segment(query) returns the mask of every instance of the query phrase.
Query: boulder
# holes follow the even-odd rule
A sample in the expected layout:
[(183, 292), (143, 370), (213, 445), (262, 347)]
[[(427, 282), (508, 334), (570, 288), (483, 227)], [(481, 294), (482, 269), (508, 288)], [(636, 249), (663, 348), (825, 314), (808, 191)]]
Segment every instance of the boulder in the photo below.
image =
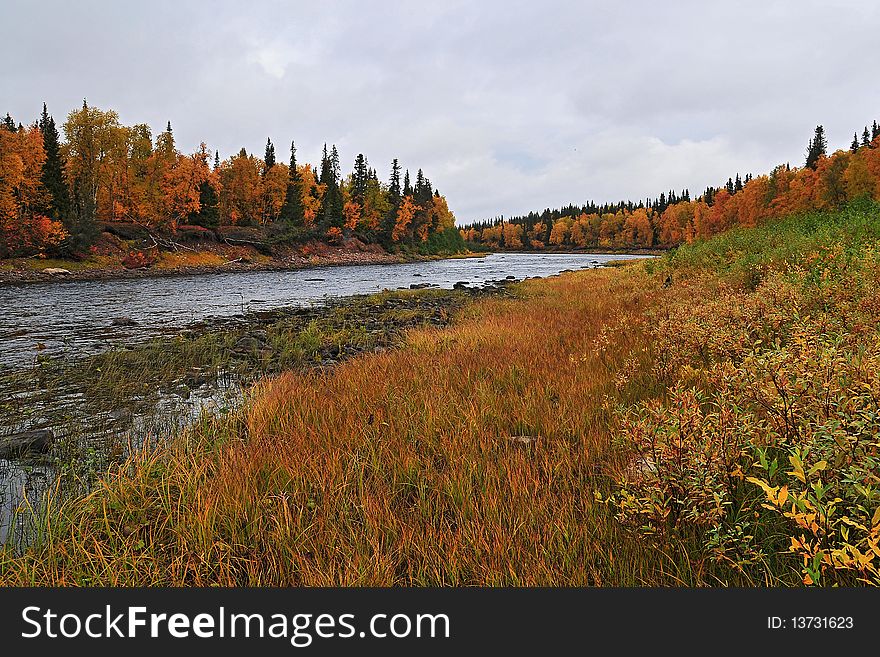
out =
[(41, 273), (52, 275), (68, 275), (72, 273), (69, 270), (62, 268), (44, 268)]
[(111, 326), (136, 326), (138, 323), (129, 317), (124, 316), (122, 317), (113, 318), (111, 322)]
[(458, 281), (460, 282), (456, 282), (453, 286), (453, 289), (458, 289), (456, 290), (464, 289), (468, 289), (469, 287), (469, 283), (465, 281)]
[(0, 436), (0, 458), (5, 459), (11, 459), (18, 458), (25, 455), (44, 453), (48, 451), (54, 438), (52, 431), (47, 429), (42, 429)]

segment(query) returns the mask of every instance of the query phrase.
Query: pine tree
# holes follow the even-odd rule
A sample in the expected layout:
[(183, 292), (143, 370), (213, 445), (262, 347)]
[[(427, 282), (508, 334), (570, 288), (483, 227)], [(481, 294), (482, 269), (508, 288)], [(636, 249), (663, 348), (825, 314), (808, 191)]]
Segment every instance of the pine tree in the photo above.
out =
[(865, 126), (862, 136), (861, 146), (866, 147), (870, 146), (871, 140), (869, 130), (867, 126)]
[(215, 151), (214, 165), (213, 170), (218, 172), (220, 165), (219, 150)]
[(880, 134), (880, 124), (875, 120), (872, 125), (872, 140), (877, 138)]
[(739, 173), (738, 172), (736, 175), (734, 187), (734, 191), (735, 193), (743, 190), (743, 184)]
[(412, 196), (413, 192), (410, 182), (410, 175), (408, 169), (405, 172), (404, 178), (403, 195), (406, 196)]
[(220, 223), (219, 196), (216, 189), (207, 181), (203, 181), (200, 185), (199, 190), (199, 195), (200, 207), (199, 211), (190, 214), (187, 220), (191, 224), (202, 226), (206, 228), (214, 228), (218, 227)]
[(827, 143), (823, 126), (819, 124), (815, 130), (814, 136), (811, 140), (808, 147), (805, 165), (806, 167), (815, 169), (821, 156), (826, 155), (827, 147)]
[(9, 113), (7, 113), (3, 122), (2, 127), (10, 132), (16, 132), (17, 128), (15, 123)]
[(729, 194), (732, 195), (735, 193), (734, 186), (734, 184), (731, 178), (729, 178), (726, 184), (726, 189)]
[(276, 163), (276, 159), (274, 146), (271, 141), (271, 138), (267, 138), (267, 143), (265, 149), (263, 174), (263, 178)]
[(389, 184), (389, 199), (392, 205), (396, 208), (398, 203), (400, 202), (401, 194), (400, 166), (397, 158), (394, 158), (392, 162), (392, 166)]
[(343, 209), (342, 196), (339, 187), (339, 158), (337, 148), (333, 145), (329, 154), (325, 143), (322, 158), (320, 180), (326, 187), (322, 201), (320, 213), (322, 228), (339, 227), (343, 226)]
[(296, 150), (294, 142), (292, 140), (289, 170), (289, 176), (286, 193), (285, 201), (280, 214), (281, 218), (288, 226), (297, 227), (304, 225), (304, 209), (299, 187), (300, 179), (299, 173), (296, 162)]
[(48, 114), (45, 102), (38, 125), (42, 135), (46, 159), (43, 166), (41, 180), (45, 188), (49, 193), (49, 203), (46, 209), (48, 214), (57, 220), (66, 221), (69, 207), (69, 192), (67, 184), (64, 178), (64, 163), (60, 148), (59, 135), (53, 117)]
[(859, 141), (858, 134), (854, 132), (854, 137), (850, 147), (851, 152), (856, 152), (860, 146)]
[(352, 181), (352, 188), (351, 192), (352, 200), (363, 206), (367, 188), (367, 184), (369, 177), (369, 173), (367, 165), (367, 160), (363, 154), (358, 154), (355, 160)]

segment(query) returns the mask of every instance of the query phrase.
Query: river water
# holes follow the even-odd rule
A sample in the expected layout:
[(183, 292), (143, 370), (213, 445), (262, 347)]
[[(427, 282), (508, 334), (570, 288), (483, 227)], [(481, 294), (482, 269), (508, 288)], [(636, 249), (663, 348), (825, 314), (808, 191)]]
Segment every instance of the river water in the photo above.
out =
[[(73, 281), (0, 286), (0, 364), (18, 366), (32, 365), (38, 349), (45, 355), (84, 355), (211, 317), (227, 317), (253, 311), (316, 303), (325, 298), (356, 295), (426, 283), (449, 289), (460, 280), (475, 285), (506, 278), (542, 277), (636, 256), (593, 254), (504, 254), (491, 254), (485, 258), (451, 259), (414, 263), (323, 267), (290, 271), (254, 271), (101, 281)], [(126, 316), (137, 324), (130, 326), (113, 326), (112, 319)]]
[[(40, 357), (72, 359), (177, 331), (195, 322), (293, 306), (312, 305), (334, 298), (426, 285), (449, 289), (461, 281), (475, 287), (493, 281), (551, 276), (566, 271), (601, 266), (604, 262), (641, 256), (593, 254), (516, 254), (492, 254), (483, 258), (455, 259), (399, 264), (337, 266), (286, 271), (235, 272), (102, 281), (66, 281), (0, 286), (0, 373), (7, 381), (24, 380)], [(40, 504), (39, 500), (56, 476), (58, 461), (17, 462), (0, 459), (0, 544), (9, 539), (16, 509)], [(224, 388), (213, 384), (191, 398), (161, 397), (150, 418), (128, 417), (128, 440), (140, 440), (130, 432), (150, 433), (163, 418), (197, 416), (200, 411), (226, 407), (242, 395), (234, 383)], [(47, 402), (54, 408), (69, 408), (68, 416), (86, 415), (85, 422), (96, 427), (111, 426), (115, 418), (93, 416), (78, 395), (69, 399), (53, 398)], [(36, 405), (16, 414), (12, 424), (0, 423), (0, 435), (32, 428), (29, 418), (41, 414)], [(82, 462), (92, 450), (83, 449), (66, 457)], [(17, 541), (27, 541), (28, 529), (16, 529)], [(132, 319), (131, 326), (113, 325), (114, 318)]]

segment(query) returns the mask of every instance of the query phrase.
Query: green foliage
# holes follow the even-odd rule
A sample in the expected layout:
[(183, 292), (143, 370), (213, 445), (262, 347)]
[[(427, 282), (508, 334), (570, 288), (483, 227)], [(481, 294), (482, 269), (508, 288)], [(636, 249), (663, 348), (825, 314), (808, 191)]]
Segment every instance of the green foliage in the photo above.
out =
[(466, 252), (467, 248), (459, 230), (454, 227), (450, 227), (441, 232), (434, 232), (430, 233), (427, 240), (419, 245), (418, 252), (423, 255), (452, 255)]

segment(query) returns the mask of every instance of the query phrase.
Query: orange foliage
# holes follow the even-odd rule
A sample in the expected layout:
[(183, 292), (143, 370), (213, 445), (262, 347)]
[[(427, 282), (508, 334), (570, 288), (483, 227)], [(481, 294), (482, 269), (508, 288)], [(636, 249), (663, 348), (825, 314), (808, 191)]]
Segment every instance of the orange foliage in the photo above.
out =
[(407, 236), (411, 224), (416, 211), (416, 207), (411, 196), (404, 196), (397, 211), (395, 224), (392, 233), (392, 240), (398, 242)]

